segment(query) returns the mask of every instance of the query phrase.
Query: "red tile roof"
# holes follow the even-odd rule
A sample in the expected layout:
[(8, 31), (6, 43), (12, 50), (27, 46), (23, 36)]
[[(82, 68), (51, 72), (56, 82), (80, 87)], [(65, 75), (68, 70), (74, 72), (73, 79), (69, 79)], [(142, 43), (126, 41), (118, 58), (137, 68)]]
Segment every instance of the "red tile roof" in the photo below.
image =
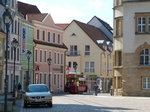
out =
[(41, 13), (39, 9), (38, 10), (37, 6), (25, 3), (18, 1), (18, 11), (25, 16), (23, 17), (25, 18), (27, 14), (37, 14)]
[(39, 14), (27, 14), (27, 20), (31, 22), (33, 20), (41, 21), (42, 22), (44, 18), (49, 14), (47, 13), (43, 13)]
[(58, 44), (50, 43), (42, 41), (36, 40), (34, 38), (33, 42), (34, 40), (35, 44), (39, 44), (47, 46), (52, 46), (58, 48), (67, 49), (66, 45), (64, 44), (60, 45)]
[(103, 51), (104, 49), (101, 44), (100, 46), (97, 42), (97, 40), (102, 40), (109, 41), (109, 40), (101, 30), (91, 25), (90, 25), (77, 21), (78, 20), (74, 20), (77, 25), (92, 39), (97, 46), (98, 44), (98, 48), (99, 46)]
[(55, 24), (55, 25), (60, 27), (64, 29), (70, 24)]

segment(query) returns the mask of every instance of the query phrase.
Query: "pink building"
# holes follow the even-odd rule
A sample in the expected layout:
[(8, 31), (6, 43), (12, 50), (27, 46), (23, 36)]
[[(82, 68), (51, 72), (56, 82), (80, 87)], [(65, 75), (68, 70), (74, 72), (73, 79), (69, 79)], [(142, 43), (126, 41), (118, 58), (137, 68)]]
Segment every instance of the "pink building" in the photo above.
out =
[[(63, 91), (64, 89), (64, 77), (65, 59), (65, 53), (67, 49), (65, 45), (63, 43), (63, 34), (64, 30), (60, 27), (56, 25), (55, 24), (50, 14), (44, 13), (39, 13), (37, 14), (27, 14), (27, 19), (34, 24), (35, 27), (34, 32), (34, 44), (35, 42), (34, 49), (34, 83), (43, 83), (48, 85), (52, 91), (57, 92)], [(47, 60), (49, 58), (53, 59), (52, 60), (50, 65), (50, 69), (49, 71), (49, 66)], [(50, 75), (49, 73), (50, 70)]]

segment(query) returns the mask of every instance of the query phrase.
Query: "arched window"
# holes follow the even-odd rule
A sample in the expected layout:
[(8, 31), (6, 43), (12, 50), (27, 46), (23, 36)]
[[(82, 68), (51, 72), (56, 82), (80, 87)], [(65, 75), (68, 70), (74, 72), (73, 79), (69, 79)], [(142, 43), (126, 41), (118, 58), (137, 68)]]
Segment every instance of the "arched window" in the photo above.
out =
[(150, 65), (150, 49), (145, 49), (141, 51), (140, 54), (140, 65)]

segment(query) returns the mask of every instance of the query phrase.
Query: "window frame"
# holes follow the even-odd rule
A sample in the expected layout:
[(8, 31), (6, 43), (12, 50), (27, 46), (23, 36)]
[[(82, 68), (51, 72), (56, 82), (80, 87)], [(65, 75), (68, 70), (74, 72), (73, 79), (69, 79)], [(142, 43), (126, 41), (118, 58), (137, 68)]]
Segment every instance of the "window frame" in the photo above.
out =
[[(143, 49), (143, 50), (141, 50), (141, 52), (140, 52), (140, 59), (139, 60), (140, 62), (139, 63), (141, 66), (150, 66), (150, 49)], [(148, 53), (146, 53), (146, 50), (148, 50)], [(147, 58), (148, 57), (148, 58)], [(147, 60), (148, 59), (148, 60)]]
[[(142, 89), (149, 90), (150, 90), (150, 77), (143, 77), (142, 80)], [(145, 82), (144, 80), (145, 78)]]

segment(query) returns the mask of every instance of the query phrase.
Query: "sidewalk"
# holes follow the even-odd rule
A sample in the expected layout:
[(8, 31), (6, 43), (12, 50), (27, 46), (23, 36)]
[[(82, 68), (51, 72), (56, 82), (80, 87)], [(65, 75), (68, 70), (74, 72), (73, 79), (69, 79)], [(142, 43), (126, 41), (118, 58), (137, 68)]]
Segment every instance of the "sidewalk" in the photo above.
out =
[[(9, 109), (11, 110), (15, 112), (20, 112), (20, 108), (22, 104), (22, 99), (16, 99), (16, 104), (14, 105), (12, 105), (12, 101), (10, 101), (7, 100), (7, 104), (11, 104), (9, 103), (11, 102), (12, 108), (12, 109), (9, 108), (11, 107), (9, 107), (10, 105), (8, 105), (7, 109), (8, 108), (7, 110), (9, 110)], [(0, 102), (3, 104), (4, 104), (4, 95), (2, 94), (0, 94)], [(8, 99), (11, 98), (12, 98), (12, 94), (8, 94), (7, 97)], [(2, 105), (0, 105), (2, 106), (2, 110), (4, 105)]]

